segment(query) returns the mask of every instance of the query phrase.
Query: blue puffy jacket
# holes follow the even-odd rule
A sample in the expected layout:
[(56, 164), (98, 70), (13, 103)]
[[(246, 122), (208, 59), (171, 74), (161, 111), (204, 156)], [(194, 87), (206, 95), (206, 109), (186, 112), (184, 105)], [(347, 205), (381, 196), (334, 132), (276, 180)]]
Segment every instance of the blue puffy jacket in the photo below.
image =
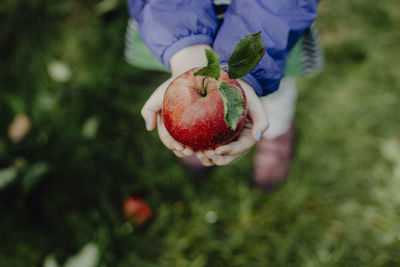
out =
[(301, 35), (311, 24), (316, 17), (318, 0), (233, 0), (226, 11), (223, 24), (219, 25), (212, 0), (128, 0), (128, 6), (131, 16), (137, 20), (141, 37), (158, 59), (169, 69), (169, 59), (182, 48), (196, 44), (210, 44), (218, 54), (222, 65), (226, 64), (234, 47), (241, 38), (248, 34), (260, 31), (265, 48), (266, 54), (253, 70), (247, 75), (242, 78), (251, 84), (259, 96), (266, 95), (278, 89), (280, 81), (284, 74), (287, 55)]

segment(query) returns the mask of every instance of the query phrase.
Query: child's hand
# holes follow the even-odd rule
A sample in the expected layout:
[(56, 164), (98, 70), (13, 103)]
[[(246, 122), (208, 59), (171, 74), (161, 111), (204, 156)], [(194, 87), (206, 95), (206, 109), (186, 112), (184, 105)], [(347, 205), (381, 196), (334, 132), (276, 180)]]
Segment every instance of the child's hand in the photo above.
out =
[(193, 155), (193, 150), (176, 141), (167, 131), (164, 125), (161, 113), (165, 91), (170, 83), (179, 75), (192, 68), (201, 66), (206, 64), (207, 60), (204, 51), (206, 48), (211, 49), (211, 47), (207, 45), (201, 45), (201, 44), (184, 48), (178, 52), (171, 58), (170, 63), (172, 74), (171, 78), (164, 82), (157, 88), (146, 102), (141, 111), (141, 113), (146, 123), (147, 130), (151, 131), (157, 126), (159, 136), (164, 145), (175, 153), (176, 156), (183, 157)]
[(164, 125), (162, 118), (161, 113), (163, 102), (164, 94), (169, 84), (175, 77), (171, 77), (157, 88), (150, 97), (142, 108), (141, 113), (145, 121), (147, 130), (150, 131), (154, 129), (157, 126), (159, 136), (164, 145), (175, 153), (179, 157), (189, 156), (193, 154), (193, 150), (187, 148), (183, 145), (178, 142), (169, 134)]
[(269, 123), (258, 97), (255, 93), (253, 88), (249, 84), (239, 78), (238, 80), (246, 94), (248, 105), (248, 117), (244, 126), (238, 137), (237, 137), (235, 141), (219, 147), (214, 150), (210, 150), (201, 152), (196, 152), (197, 156), (203, 165), (208, 166), (215, 165), (226, 165), (239, 157), (243, 153), (251, 148), (254, 144), (260, 140), (264, 132), (268, 129)]
[[(162, 118), (161, 113), (164, 95), (168, 86), (177, 76), (194, 67), (202, 66), (206, 64), (207, 60), (205, 56), (204, 49), (210, 47), (206, 45), (194, 45), (196, 46), (187, 47), (181, 50), (171, 58), (170, 63), (172, 73), (172, 77), (159, 86), (153, 93), (142, 108), (141, 113), (146, 123), (147, 130), (151, 131), (157, 126), (159, 136), (164, 145), (175, 153), (176, 156), (183, 157), (193, 155), (194, 151), (175, 140), (168, 132), (165, 127)], [(241, 132), (236, 140), (228, 144), (219, 147), (214, 150), (202, 151), (197, 151), (196, 155), (204, 166), (218, 165), (227, 165), (253, 146), (257, 142), (268, 127), (269, 123), (261, 104), (253, 89), (249, 84), (239, 78), (238, 80), (246, 94), (249, 109), (248, 118)]]

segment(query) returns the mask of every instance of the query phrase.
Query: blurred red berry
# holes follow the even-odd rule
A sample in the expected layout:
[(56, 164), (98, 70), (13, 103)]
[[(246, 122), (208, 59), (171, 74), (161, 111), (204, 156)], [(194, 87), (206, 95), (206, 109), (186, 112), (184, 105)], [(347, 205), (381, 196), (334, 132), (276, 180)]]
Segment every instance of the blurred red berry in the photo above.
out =
[(137, 225), (142, 225), (148, 221), (151, 217), (152, 215), (152, 211), (151, 209), (145, 201), (137, 197), (129, 197), (124, 201), (123, 212), (124, 210), (124, 215), (133, 223)]

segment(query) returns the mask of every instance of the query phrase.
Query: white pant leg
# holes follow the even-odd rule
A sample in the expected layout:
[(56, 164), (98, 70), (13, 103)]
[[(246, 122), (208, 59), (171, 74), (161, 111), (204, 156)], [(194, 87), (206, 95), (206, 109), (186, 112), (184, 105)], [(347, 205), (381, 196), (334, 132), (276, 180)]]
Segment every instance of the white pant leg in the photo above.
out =
[(291, 125), (293, 120), (296, 105), (297, 93), (297, 89), (296, 82), (295, 78), (282, 78), (279, 89), (275, 92), (269, 95), (263, 97), (259, 97), (268, 118), (269, 118), (270, 126), (264, 134), (264, 138), (273, 139), (287, 132)]

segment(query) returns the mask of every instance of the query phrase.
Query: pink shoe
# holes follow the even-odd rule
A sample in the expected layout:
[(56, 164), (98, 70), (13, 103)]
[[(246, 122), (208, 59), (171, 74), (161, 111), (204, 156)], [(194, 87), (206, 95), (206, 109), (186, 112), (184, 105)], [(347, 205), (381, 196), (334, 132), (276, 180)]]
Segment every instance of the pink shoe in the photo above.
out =
[(286, 133), (271, 140), (263, 137), (258, 144), (258, 145), (254, 160), (254, 185), (266, 193), (274, 191), (284, 182), (289, 169), (292, 156), (294, 141), (294, 129), (293, 124)]

